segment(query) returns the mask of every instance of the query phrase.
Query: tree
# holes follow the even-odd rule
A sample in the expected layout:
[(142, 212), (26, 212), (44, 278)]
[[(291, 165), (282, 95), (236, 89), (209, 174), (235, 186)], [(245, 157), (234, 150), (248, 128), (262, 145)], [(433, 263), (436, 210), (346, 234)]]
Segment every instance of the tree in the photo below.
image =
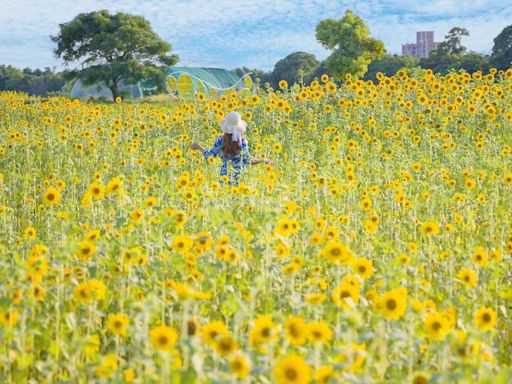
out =
[(71, 72), (87, 86), (99, 82), (104, 82), (112, 92), (114, 100), (120, 96), (119, 85), (122, 79), (126, 82), (135, 82), (145, 79), (160, 84), (166, 66), (175, 64), (178, 60), (178, 56), (170, 54), (171, 45), (161, 39), (152, 30), (149, 22), (142, 17), (123, 13), (112, 15), (106, 10), (95, 12), (78, 14), (71, 22), (59, 25), (60, 31), (58, 35), (50, 37), (58, 45), (54, 52), (56, 56), (62, 58), (67, 64), (81, 59), (80, 68)]
[(295, 52), (278, 61), (275, 65), (270, 79), (274, 89), (276, 89), (280, 80), (284, 80), (291, 85), (300, 82), (301, 78), (304, 79), (310, 76), (315, 70), (319, 64), (319, 63), (315, 56), (312, 54), (304, 52)]
[(500, 70), (507, 70), (511, 66), (512, 62), (512, 25), (508, 25), (510, 26), (505, 27), (495, 39), (494, 37), (494, 45), (492, 50), (492, 54), (490, 60), (491, 65), (496, 68)]
[(320, 22), (316, 28), (316, 39), (326, 48), (333, 51), (326, 61), (326, 66), (332, 76), (336, 78), (343, 78), (346, 74), (350, 74), (356, 77), (361, 77), (366, 73), (368, 66), (371, 62), (380, 58), (384, 55), (385, 51), (384, 44), (380, 41), (370, 37), (370, 31), (361, 18), (357, 15), (353, 14), (351, 10), (347, 10), (343, 18), (339, 20), (327, 19)]
[(445, 41), (440, 43), (437, 49), (443, 53), (452, 54), (462, 54), (466, 51), (466, 47), (461, 45), (461, 40), (463, 36), (469, 36), (469, 32), (467, 29), (458, 27), (453, 27), (448, 33), (445, 37)]
[(317, 66), (314, 71), (310, 72), (309, 74), (305, 76), (305, 83), (310, 83), (314, 80), (316, 79), (318, 80), (324, 74), (326, 74), (330, 76), (330, 74), (326, 66), (326, 62), (325, 60), (320, 62)]
[(471, 52), (459, 56), (458, 67), (457, 69), (462, 69), (469, 73), (473, 73), (479, 71), (484, 73), (489, 71), (490, 67), (489, 62), (489, 57), (475, 52)]
[(373, 61), (368, 67), (368, 71), (363, 78), (366, 80), (376, 80), (376, 74), (380, 72), (387, 76), (392, 76), (399, 70), (403, 68), (412, 68), (418, 65), (418, 61), (415, 57), (407, 55), (406, 56), (390, 55), (384, 55), (381, 59)]

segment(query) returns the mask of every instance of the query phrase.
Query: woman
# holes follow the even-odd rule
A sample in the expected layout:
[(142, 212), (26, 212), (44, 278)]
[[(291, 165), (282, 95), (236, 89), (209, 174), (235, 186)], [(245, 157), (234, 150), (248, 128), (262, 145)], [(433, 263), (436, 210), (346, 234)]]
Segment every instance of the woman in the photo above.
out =
[[(230, 176), (230, 182), (227, 184), (238, 184), (238, 179), (240, 172), (246, 165), (251, 164), (267, 163), (271, 165), (271, 161), (263, 158), (255, 159), (251, 160), (247, 140), (242, 136), (246, 131), (247, 123), (241, 119), (241, 115), (237, 112), (230, 112), (221, 123), (221, 128), (224, 133), (224, 135), (217, 138), (214, 145), (211, 150), (206, 150), (196, 142), (191, 145), (191, 150), (198, 150), (202, 152), (206, 161), (210, 157), (215, 157), (220, 156), (223, 162), (220, 172), (221, 176)], [(229, 164), (233, 167), (232, 175), (228, 175), (228, 168)]]

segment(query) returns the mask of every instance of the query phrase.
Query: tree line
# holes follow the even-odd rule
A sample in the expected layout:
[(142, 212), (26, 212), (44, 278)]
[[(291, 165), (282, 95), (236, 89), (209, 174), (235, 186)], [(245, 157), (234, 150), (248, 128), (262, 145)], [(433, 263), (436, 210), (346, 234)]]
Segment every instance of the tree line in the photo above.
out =
[(40, 96), (47, 96), (49, 93), (61, 91), (66, 83), (65, 72), (57, 72), (53, 69), (48, 67), (43, 70), (26, 68), (22, 70), (8, 65), (0, 65), (0, 90), (12, 90), (29, 93), (30, 94)]
[[(80, 14), (69, 22), (59, 25), (59, 33), (51, 37), (56, 46), (54, 53), (56, 57), (62, 59), (66, 65), (74, 64), (76, 69), (59, 72), (49, 68), (44, 70), (18, 69), (11, 66), (0, 65), (0, 90), (15, 90), (43, 96), (61, 90), (69, 79), (79, 79), (86, 85), (102, 82), (111, 90), (114, 99), (120, 96), (119, 86), (121, 82), (136, 82), (142, 80), (149, 80), (156, 84), (162, 83), (167, 66), (177, 64), (179, 57), (171, 53), (172, 45), (160, 38), (152, 29), (149, 22), (142, 17), (123, 13), (111, 14), (106, 10)], [(469, 35), (469, 30), (459, 27), (452, 28), (439, 45), (428, 57), (419, 60), (410, 56), (388, 55), (381, 41), (371, 37), (371, 32), (363, 20), (348, 9), (340, 20), (329, 19), (321, 21), (316, 28), (316, 39), (331, 53), (325, 60), (319, 61), (313, 54), (305, 52), (295, 52), (277, 62), (271, 72), (245, 67), (232, 70), (239, 75), (250, 72), (253, 79), (277, 89), (280, 80), (286, 80), (288, 84), (300, 83), (306, 84), (326, 73), (336, 80), (343, 80), (348, 73), (356, 78), (375, 79), (378, 72), (391, 76), (401, 68), (409, 69), (418, 67), (445, 74), (453, 70), (464, 70), (470, 73), (477, 71), (486, 72), (491, 66), (501, 70), (509, 69), (512, 59), (512, 25), (508, 26), (495, 38), (491, 56), (468, 51), (462, 43), (462, 38)]]

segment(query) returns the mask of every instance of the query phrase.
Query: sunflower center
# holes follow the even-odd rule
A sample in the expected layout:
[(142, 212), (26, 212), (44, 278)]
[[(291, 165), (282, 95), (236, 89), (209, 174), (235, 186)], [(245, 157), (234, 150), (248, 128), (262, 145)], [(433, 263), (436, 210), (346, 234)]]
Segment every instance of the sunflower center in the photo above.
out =
[(489, 323), (491, 320), (491, 315), (489, 313), (485, 313), (482, 315), (482, 319), (485, 323)]
[(287, 368), (285, 371), (285, 377), (290, 380), (295, 380), (298, 376), (298, 375), (297, 371), (293, 368)]
[(389, 299), (388, 301), (387, 299), (386, 305), (387, 309), (393, 311), (391, 310), (395, 310), (397, 307), (397, 303), (395, 299)]
[(160, 345), (167, 345), (168, 343), (168, 337), (164, 335), (159, 337), (158, 341)]

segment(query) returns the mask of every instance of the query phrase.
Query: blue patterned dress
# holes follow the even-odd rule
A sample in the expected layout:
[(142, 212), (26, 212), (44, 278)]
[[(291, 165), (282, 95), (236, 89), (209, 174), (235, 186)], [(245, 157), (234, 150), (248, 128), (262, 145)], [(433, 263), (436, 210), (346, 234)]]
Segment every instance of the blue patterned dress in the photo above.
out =
[[(220, 172), (220, 176), (229, 175), (231, 180), (227, 183), (230, 185), (238, 185), (239, 181), (238, 179), (240, 172), (244, 169), (246, 165), (250, 164), (250, 155), (248, 147), (248, 143), (246, 139), (242, 138), (240, 153), (236, 156), (232, 158), (226, 158), (222, 152), (223, 136), (219, 136), (215, 142), (212, 149), (204, 151), (204, 157), (206, 161), (210, 157), (215, 157), (220, 156), (223, 162)], [(229, 166), (232, 166), (232, 171), (230, 175), (228, 174)]]

